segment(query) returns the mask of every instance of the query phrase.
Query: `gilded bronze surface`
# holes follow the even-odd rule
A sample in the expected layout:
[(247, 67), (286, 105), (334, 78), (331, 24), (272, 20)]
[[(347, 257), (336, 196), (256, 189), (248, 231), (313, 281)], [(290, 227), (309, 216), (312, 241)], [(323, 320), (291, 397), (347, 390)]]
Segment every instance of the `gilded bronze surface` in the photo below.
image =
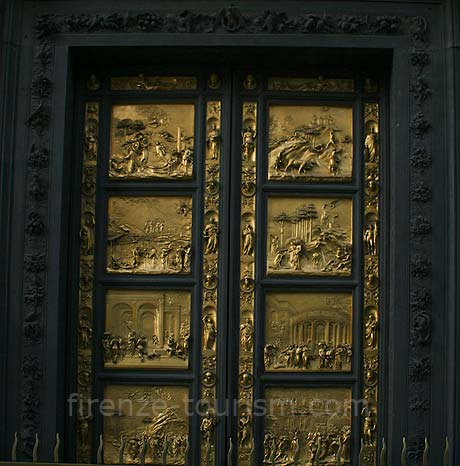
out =
[(84, 462), (89, 462), (91, 457), (92, 418), (88, 401), (92, 399), (92, 383), (93, 373), (92, 362), (93, 340), (93, 294), (94, 280), (93, 271), (95, 248), (96, 194), (96, 179), (99, 143), (99, 104), (95, 102), (88, 102), (85, 107), (85, 125), (81, 192), (80, 241), (80, 269), (78, 303), (78, 336), (77, 359), (78, 404), (77, 427), (77, 461)]
[(104, 355), (105, 367), (114, 368), (153, 368), (186, 369), (188, 365), (190, 342), (190, 309), (191, 303), (190, 292), (170, 290), (165, 291), (123, 290), (109, 290), (106, 295), (106, 310), (105, 331), (102, 341)]
[(353, 113), (351, 107), (332, 107), (289, 105), (271, 105), (269, 112), (269, 168), (268, 175), (270, 180), (293, 181), (351, 181), (353, 160)]
[(298, 293), (294, 292), (286, 293), (276, 293), (272, 292), (267, 294), (266, 301), (266, 340), (264, 352), (265, 369), (271, 371), (350, 371), (352, 359), (352, 293)]
[(281, 466), (290, 465), (315, 465), (327, 466), (340, 464), (345, 465), (350, 464), (351, 418), (351, 391), (346, 388), (267, 388), (266, 393), (267, 406), (269, 413), (266, 417), (266, 421), (264, 441), (264, 464)]
[(239, 362), (238, 448), (238, 465), (243, 466), (252, 464), (254, 447), (252, 417), (253, 391), (254, 323), (255, 281), (255, 266), (256, 178), (257, 132), (257, 102), (244, 102), (242, 110), (241, 159), (242, 168), (241, 191), (240, 254), (240, 329)]
[(197, 80), (195, 77), (175, 76), (146, 76), (142, 74), (136, 77), (115, 77), (111, 78), (111, 89), (117, 91), (162, 91), (185, 90), (193, 90), (197, 89)]
[(139, 464), (141, 456), (145, 454), (145, 464), (185, 465), (188, 451), (188, 444), (189, 418), (187, 418), (189, 393), (187, 387), (179, 386), (116, 385), (108, 385), (105, 390), (103, 437), (104, 441), (104, 464), (119, 464), (119, 453), (122, 442), (124, 443), (123, 464)]
[(267, 261), (267, 273), (272, 274), (298, 274), (313, 275), (346, 276), (351, 274), (352, 251), (352, 200), (348, 198), (282, 197), (269, 197), (268, 202)]
[(194, 143), (194, 116), (195, 110), (193, 104), (175, 104), (154, 103), (150, 104), (126, 105), (115, 105), (112, 109), (111, 134), (111, 150), (109, 166), (109, 177), (115, 179), (190, 179), (193, 171)]
[(363, 229), (362, 234), (364, 257), (364, 306), (363, 351), (364, 391), (363, 396), (369, 407), (367, 411), (362, 413), (362, 436), (364, 443), (361, 459), (363, 466), (372, 466), (377, 464), (377, 443), (378, 405), (379, 395), (378, 391), (379, 369), (379, 341), (380, 275), (379, 265), (380, 199), (380, 156), (379, 133), (379, 104), (369, 102), (364, 105), (364, 183), (365, 199), (363, 217)]
[(275, 91), (313, 92), (354, 92), (354, 79), (346, 79), (324, 78), (320, 76), (316, 78), (297, 78), (273, 77), (268, 79), (268, 89)]
[[(201, 457), (203, 466), (213, 466), (215, 462), (215, 442), (214, 431), (217, 420), (214, 411), (216, 400), (217, 380), (216, 371), (217, 367), (218, 309), (218, 282), (219, 244), (220, 228), (219, 221), (220, 199), (220, 166), (222, 137), (221, 130), (221, 101), (208, 101), (206, 105), (206, 138), (205, 161), (205, 184), (203, 240), (203, 255), (202, 259), (203, 275), (202, 324), (202, 362), (201, 385), (203, 405), (203, 410), (200, 428), (201, 438)], [(212, 74), (209, 78), (208, 85), (212, 88), (219, 88), (221, 83), (218, 75)]]
[(107, 271), (117, 273), (172, 274), (190, 273), (191, 259), (192, 202), (191, 197), (179, 196), (169, 196), (127, 197), (110, 197), (109, 202), (109, 216), (107, 254)]

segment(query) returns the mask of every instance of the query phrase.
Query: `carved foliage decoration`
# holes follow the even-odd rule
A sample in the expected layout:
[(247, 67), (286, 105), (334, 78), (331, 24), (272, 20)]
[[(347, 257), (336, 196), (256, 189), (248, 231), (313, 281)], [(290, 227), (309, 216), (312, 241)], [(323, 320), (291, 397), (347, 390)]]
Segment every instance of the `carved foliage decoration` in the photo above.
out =
[(30, 129), (31, 144), (28, 156), (27, 192), (25, 218), (24, 274), (23, 295), (23, 330), (22, 379), (21, 437), (22, 453), (27, 459), (31, 457), (36, 434), (39, 430), (41, 415), (43, 387), (43, 356), (44, 313), (47, 305), (47, 264), (48, 246), (47, 241), (48, 227), (47, 223), (48, 211), (48, 171), (50, 158), (48, 128), (51, 122), (50, 102), (52, 91), (51, 71), (48, 66), (53, 56), (53, 49), (42, 44), (37, 48), (33, 64), (32, 95), (30, 115), (26, 122)]
[(428, 31), (425, 18), (415, 17), (356, 15), (305, 14), (291, 17), (285, 11), (267, 10), (259, 14), (249, 14), (232, 5), (215, 12), (201, 12), (186, 10), (175, 12), (126, 12), (122, 13), (65, 15), (61, 16), (49, 14), (40, 15), (36, 24), (36, 34), (39, 39), (53, 39), (57, 34), (65, 32), (80, 33), (138, 31), (142, 32), (175, 33), (243, 33), (250, 34), (263, 33), (278, 34), (299, 33), (310, 34), (315, 33), (344, 34), (375, 34), (390, 35), (407, 33), (417, 40), (424, 39)]
[(415, 433), (409, 437), (408, 448), (408, 465), (420, 464), (423, 451), (423, 438), (430, 433), (431, 377), (431, 287), (432, 265), (431, 259), (432, 239), (432, 186), (431, 157), (432, 141), (431, 132), (433, 124), (430, 120), (432, 91), (430, 87), (431, 58), (428, 46), (428, 24), (424, 18), (413, 18), (411, 32), (412, 48), (409, 58), (410, 66), (411, 118), (411, 170), (410, 174), (411, 190), (411, 200), (410, 215), (412, 242), (410, 267), (411, 275), (410, 286), (411, 290), (410, 317), (409, 382), (409, 391), (415, 401), (409, 404), (408, 423), (408, 431)]

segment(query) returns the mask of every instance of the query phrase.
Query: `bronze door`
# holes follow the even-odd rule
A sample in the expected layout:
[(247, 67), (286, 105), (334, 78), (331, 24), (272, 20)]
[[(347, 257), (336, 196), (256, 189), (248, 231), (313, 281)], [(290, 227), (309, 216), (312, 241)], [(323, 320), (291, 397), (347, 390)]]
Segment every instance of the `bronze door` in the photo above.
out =
[(360, 454), (364, 465), (375, 463), (378, 394), (379, 248), (380, 163), (378, 89), (351, 77), (340, 79), (333, 78), (277, 77), (225, 70), (216, 72), (129, 76), (114, 73), (102, 83), (90, 77), (80, 99), (84, 118), (80, 205), (77, 388), (77, 459), (83, 463), (103, 456), (105, 463), (200, 464), (209, 466), (221, 464), (348, 464)]

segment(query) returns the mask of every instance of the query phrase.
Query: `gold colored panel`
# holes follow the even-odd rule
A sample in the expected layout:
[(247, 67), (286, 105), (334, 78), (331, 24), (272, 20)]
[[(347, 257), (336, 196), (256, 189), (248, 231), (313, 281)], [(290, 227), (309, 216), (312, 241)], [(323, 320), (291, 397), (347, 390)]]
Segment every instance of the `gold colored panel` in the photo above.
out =
[(108, 290), (106, 297), (106, 315), (105, 332), (102, 341), (104, 353), (105, 367), (112, 368), (151, 368), (186, 369), (188, 365), (190, 341), (190, 311), (191, 301), (190, 292), (170, 290), (165, 291), (125, 290)]
[(189, 273), (191, 258), (192, 202), (191, 197), (150, 196), (152, 197), (110, 197), (109, 202), (109, 215), (107, 257), (107, 271), (117, 273), (173, 274), (180, 273)]
[[(347, 388), (267, 388), (266, 395), (268, 413), (266, 417), (264, 444), (264, 464), (286, 465), (290, 464), (313, 465), (348, 465), (350, 461), (351, 415), (351, 391)], [(341, 443), (340, 464), (336, 457)]]
[(268, 201), (267, 263), (267, 274), (292, 274), (342, 276), (351, 275), (352, 249), (352, 198), (280, 197), (271, 197)]
[(380, 287), (379, 253), (380, 215), (379, 211), (380, 193), (380, 162), (379, 127), (379, 104), (369, 102), (364, 104), (364, 126), (365, 130), (364, 141), (364, 174), (365, 200), (363, 216), (363, 229), (362, 234), (364, 258), (364, 280), (363, 347), (364, 399), (369, 407), (368, 412), (362, 416), (362, 436), (364, 443), (361, 456), (361, 462), (363, 466), (374, 466), (377, 462), (377, 436), (378, 406), (379, 394), (378, 390), (379, 370), (379, 346), (380, 330), (379, 325)]
[(255, 242), (256, 220), (256, 187), (257, 181), (256, 168), (257, 146), (257, 116), (258, 108), (256, 102), (244, 102), (242, 108), (241, 159), (241, 168), (242, 172), (241, 187), (240, 253), (240, 320), (238, 412), (238, 466), (251, 466), (253, 462), (254, 445), (253, 422), (254, 374), (254, 308), (256, 288), (255, 281)]
[[(218, 364), (217, 356), (218, 322), (219, 278), (218, 274), (219, 256), (219, 244), (220, 228), (219, 221), (220, 199), (220, 173), (221, 145), (222, 141), (221, 126), (222, 105), (221, 101), (207, 101), (206, 106), (206, 143), (205, 160), (205, 191), (203, 215), (204, 219), (203, 237), (204, 243), (202, 262), (203, 272), (202, 327), (202, 354), (201, 390), (203, 414), (200, 425), (201, 439), (201, 451), (202, 465), (211, 466), (215, 464), (215, 449), (216, 443), (215, 430), (217, 419), (214, 410), (216, 403), (217, 386), (218, 382), (216, 373)], [(220, 86), (220, 78), (213, 73), (209, 79), (208, 86)]]
[(153, 103), (134, 105), (115, 105), (112, 110), (111, 133), (111, 152), (109, 166), (109, 177), (115, 179), (190, 179), (193, 171), (194, 141), (194, 114), (195, 110), (193, 104), (173, 104)]
[(353, 112), (351, 107), (339, 107), (279, 105), (272, 105), (270, 109), (269, 138), (269, 171), (268, 175), (270, 180), (285, 181), (351, 181), (352, 177), (353, 155)]
[(299, 293), (268, 293), (266, 300), (266, 340), (264, 358), (266, 370), (273, 371), (333, 371), (342, 372), (351, 370), (352, 352), (352, 293)]
[[(185, 465), (188, 451), (188, 444), (189, 421), (187, 414), (189, 407), (189, 392), (187, 387), (179, 386), (114, 385), (108, 385), (105, 390), (104, 403), (101, 407), (103, 411), (104, 464), (119, 464), (120, 449), (123, 453), (123, 464), (139, 464), (141, 456), (145, 454), (145, 464)], [(124, 447), (120, 448), (123, 440)]]
[(308, 92), (354, 92), (354, 79), (342, 79), (326, 78), (320, 77), (316, 78), (294, 78), (274, 77), (268, 79), (268, 90), (281, 91)]
[(111, 89), (117, 91), (161, 91), (184, 90), (193, 90), (197, 89), (197, 80), (195, 77), (173, 76), (144, 76), (142, 74), (136, 77), (115, 77), (111, 78)]

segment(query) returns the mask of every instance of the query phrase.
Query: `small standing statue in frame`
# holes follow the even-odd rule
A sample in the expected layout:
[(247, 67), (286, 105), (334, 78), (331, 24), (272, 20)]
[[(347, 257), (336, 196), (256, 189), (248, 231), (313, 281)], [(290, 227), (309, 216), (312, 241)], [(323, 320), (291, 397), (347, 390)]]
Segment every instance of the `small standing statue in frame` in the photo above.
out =
[(213, 160), (217, 160), (219, 158), (220, 150), (221, 139), (220, 130), (215, 123), (214, 123), (209, 131), (207, 141), (209, 153), (209, 157)]
[(243, 130), (242, 135), (242, 152), (243, 160), (250, 160), (252, 159), (255, 148), (256, 130), (249, 126)]

